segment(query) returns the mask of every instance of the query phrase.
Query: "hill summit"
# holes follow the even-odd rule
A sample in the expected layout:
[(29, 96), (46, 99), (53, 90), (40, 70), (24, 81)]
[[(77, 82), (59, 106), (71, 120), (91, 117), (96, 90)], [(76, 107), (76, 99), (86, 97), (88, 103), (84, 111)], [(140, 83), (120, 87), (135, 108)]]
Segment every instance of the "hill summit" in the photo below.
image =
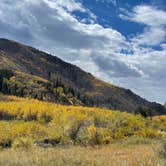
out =
[(78, 67), (69, 63), (65, 62), (59, 58), (38, 50), (29, 46), (24, 45), (17, 42), (5, 39), (0, 39), (0, 91), (5, 94), (9, 94), (23, 97), (27, 97), (36, 98), (40, 100), (48, 101), (53, 102), (71, 105), (79, 105), (100, 107), (120, 110), (129, 112), (133, 113), (137, 113), (142, 111), (146, 114), (156, 115), (157, 114), (165, 114), (165, 108), (161, 105), (157, 103), (150, 102), (140, 97), (132, 92), (131, 90), (118, 87), (114, 85), (105, 82), (84, 71)]

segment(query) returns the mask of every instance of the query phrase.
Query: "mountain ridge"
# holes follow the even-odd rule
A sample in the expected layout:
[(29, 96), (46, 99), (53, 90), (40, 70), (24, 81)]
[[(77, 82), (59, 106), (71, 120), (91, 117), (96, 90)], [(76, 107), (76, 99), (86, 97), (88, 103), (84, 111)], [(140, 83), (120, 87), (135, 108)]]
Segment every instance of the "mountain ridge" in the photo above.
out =
[(5, 71), (11, 76), (6, 78), (1, 76), (1, 82), (0, 91), (6, 94), (10, 94), (19, 96), (37, 98), (43, 100), (67, 104), (80, 105), (103, 107), (125, 111), (129, 112), (136, 113), (145, 108), (146, 112), (150, 109), (153, 115), (158, 114), (166, 114), (165, 110), (163, 106), (159, 104), (154, 102), (150, 102), (140, 97), (132, 92), (131, 90), (122, 88), (105, 82), (95, 77), (91, 74), (84, 71), (80, 68), (76, 66), (69, 63), (65, 62), (59, 58), (38, 50), (30, 46), (18, 43), (18, 42), (0, 38), (0, 69), (3, 76)]

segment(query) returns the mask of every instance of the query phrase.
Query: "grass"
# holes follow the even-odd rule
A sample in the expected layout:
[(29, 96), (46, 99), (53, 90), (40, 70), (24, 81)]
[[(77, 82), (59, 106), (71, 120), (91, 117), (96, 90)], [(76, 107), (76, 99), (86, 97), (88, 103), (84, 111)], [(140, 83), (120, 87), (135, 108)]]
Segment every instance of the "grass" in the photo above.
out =
[(46, 149), (38, 147), (34, 147), (28, 150), (18, 149), (8, 149), (0, 151), (0, 165), (6, 166), (23, 166), (21, 165), (30, 166), (102, 166), (158, 166), (165, 166), (166, 163), (159, 158), (157, 153), (154, 149), (154, 145), (150, 144), (130, 145), (124, 146), (124, 144), (114, 143), (116, 144), (112, 144), (105, 146), (88, 147), (72, 146), (62, 146), (54, 148), (50, 148)]

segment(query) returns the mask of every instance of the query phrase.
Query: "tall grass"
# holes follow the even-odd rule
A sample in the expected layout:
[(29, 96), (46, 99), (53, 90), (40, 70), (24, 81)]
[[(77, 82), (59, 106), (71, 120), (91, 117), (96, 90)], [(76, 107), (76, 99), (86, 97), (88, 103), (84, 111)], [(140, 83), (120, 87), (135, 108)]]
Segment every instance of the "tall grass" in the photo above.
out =
[(10, 149), (4, 150), (0, 152), (0, 165), (17, 166), (21, 165), (30, 166), (66, 166), (124, 166), (165, 166), (164, 163), (158, 156), (153, 149), (151, 145), (132, 145), (125, 147), (119, 144), (111, 144), (111, 145), (95, 147), (96, 148), (86, 147), (72, 146), (43, 149), (44, 148), (32, 148), (28, 150)]

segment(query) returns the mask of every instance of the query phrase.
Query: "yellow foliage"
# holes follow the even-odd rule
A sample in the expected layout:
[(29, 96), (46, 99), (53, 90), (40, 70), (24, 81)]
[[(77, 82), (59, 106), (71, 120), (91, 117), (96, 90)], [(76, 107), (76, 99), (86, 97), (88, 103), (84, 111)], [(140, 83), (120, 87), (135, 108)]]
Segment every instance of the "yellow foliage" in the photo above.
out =
[(6, 97), (11, 100), (0, 101), (0, 119), (5, 121), (0, 121), (0, 145), (4, 146), (5, 140), (12, 140), (12, 141), (21, 137), (29, 137), (35, 140), (41, 140), (47, 138), (59, 140), (63, 143), (70, 140), (76, 143), (81, 143), (100, 144), (104, 144), (108, 143), (113, 139), (119, 139), (132, 136), (139, 136), (152, 138), (157, 137), (161, 137), (165, 134), (166, 122), (164, 117), (156, 118), (152, 120), (146, 119), (138, 115), (133, 115), (128, 113), (104, 109), (99, 108), (95, 108), (76, 106), (66, 106), (52, 103), (44, 102), (33, 99), (24, 98), (19, 98), (11, 96)]

